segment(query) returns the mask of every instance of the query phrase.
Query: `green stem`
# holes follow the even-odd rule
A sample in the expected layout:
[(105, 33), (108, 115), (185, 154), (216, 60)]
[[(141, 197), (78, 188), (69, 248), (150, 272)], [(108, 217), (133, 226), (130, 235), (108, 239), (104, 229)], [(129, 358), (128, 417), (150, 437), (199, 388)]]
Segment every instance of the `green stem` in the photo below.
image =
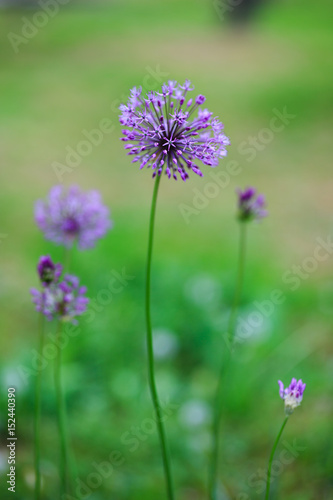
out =
[(64, 250), (64, 274), (69, 273), (70, 261), (70, 248), (65, 247)]
[(58, 427), (60, 439), (60, 468), (61, 490), (61, 495), (64, 495), (69, 492), (70, 480), (68, 470), (69, 466), (67, 441), (66, 420), (66, 411), (61, 379), (61, 344), (62, 322), (63, 321), (59, 320), (56, 338), (56, 343), (57, 355), (55, 361), (54, 381), (55, 383), (57, 406), (57, 411)]
[[(77, 463), (75, 455), (72, 447), (70, 442), (68, 440), (67, 444), (68, 462), (68, 467), (70, 472), (69, 477), (73, 478), (78, 476), (77, 467)], [(72, 252), (72, 248), (65, 247), (64, 250), (64, 258), (63, 262), (64, 262), (63, 270), (64, 274), (66, 274), (70, 273), (70, 268)], [(71, 483), (70, 486), (72, 488), (75, 486)]]
[[(36, 379), (35, 390), (35, 412), (34, 419), (35, 463), (35, 499), (40, 500), (41, 488), (40, 458), (40, 430), (41, 408), (41, 369), (39, 369), (37, 373)], [(41, 358), (43, 354), (44, 340), (44, 332), (45, 318), (43, 313), (40, 313), (39, 320), (39, 354)]]
[(240, 232), (239, 251), (237, 277), (235, 293), (227, 328), (227, 353), (225, 357), (223, 356), (220, 367), (217, 386), (214, 401), (214, 411), (212, 429), (213, 448), (211, 457), (209, 475), (209, 500), (216, 500), (217, 496), (217, 473), (219, 457), (220, 427), (220, 423), (222, 410), (222, 406), (224, 398), (224, 385), (223, 380), (231, 361), (232, 350), (236, 326), (237, 314), (241, 296), (244, 278), (246, 247), (246, 223), (240, 222)]
[(228, 325), (228, 334), (230, 345), (231, 350), (234, 337), (236, 328), (237, 314), (242, 292), (244, 277), (245, 264), (246, 246), (246, 236), (247, 222), (240, 222), (240, 237), (239, 246), (238, 267), (237, 280), (235, 293), (232, 307)]
[(274, 443), (270, 456), (268, 465), (267, 480), (266, 492), (265, 496), (265, 500), (269, 500), (270, 483), (271, 475), (271, 471), (272, 463), (277, 446), (285, 426), (287, 422), (289, 417), (287, 416), (284, 421), (281, 427), (277, 437)]
[(151, 321), (150, 300), (151, 278), (151, 265), (153, 244), (154, 226), (157, 197), (161, 176), (157, 175), (155, 182), (151, 207), (150, 218), (146, 274), (146, 287), (145, 306), (147, 333), (146, 339), (148, 358), (148, 378), (151, 395), (156, 417), (157, 425), (161, 448), (166, 484), (168, 499), (173, 500), (174, 498), (170, 465), (169, 453), (168, 452), (164, 428), (162, 420), (162, 414), (155, 382), (154, 365), (153, 340)]

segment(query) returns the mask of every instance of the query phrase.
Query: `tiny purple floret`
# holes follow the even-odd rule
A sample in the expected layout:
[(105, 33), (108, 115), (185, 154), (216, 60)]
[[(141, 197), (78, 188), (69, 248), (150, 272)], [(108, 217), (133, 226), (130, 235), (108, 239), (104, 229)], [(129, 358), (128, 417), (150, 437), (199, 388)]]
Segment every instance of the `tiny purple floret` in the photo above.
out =
[(227, 155), (226, 146), (230, 144), (229, 139), (222, 133), (223, 125), (217, 118), (212, 118), (212, 113), (199, 107), (207, 99), (201, 94), (194, 99), (188, 97), (188, 93), (195, 89), (187, 79), (183, 85), (179, 85), (173, 80), (163, 84), (160, 92), (149, 91), (147, 95), (143, 96), (141, 87), (131, 89), (128, 103), (120, 106), (121, 114), (119, 118), (121, 124), (128, 129), (121, 130), (125, 136), (121, 140), (126, 142), (125, 149), (134, 157), (132, 162), (139, 162), (141, 169), (145, 167), (153, 169), (153, 178), (163, 172), (170, 178), (177, 180), (177, 173), (184, 182), (189, 176), (188, 172), (191, 171), (202, 177), (203, 175), (196, 161), (200, 160), (203, 164), (213, 167), (218, 166), (218, 160)]

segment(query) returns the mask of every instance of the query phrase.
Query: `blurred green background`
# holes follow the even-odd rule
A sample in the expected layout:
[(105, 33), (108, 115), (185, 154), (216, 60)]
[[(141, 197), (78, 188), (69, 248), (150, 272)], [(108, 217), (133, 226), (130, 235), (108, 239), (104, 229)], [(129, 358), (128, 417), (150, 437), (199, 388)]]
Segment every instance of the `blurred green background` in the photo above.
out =
[[(285, 299), (236, 346), (235, 362), (227, 384), (222, 431), (221, 465), (219, 472), (221, 499), (243, 500), (263, 498), (262, 478), (272, 444), (283, 419), (283, 404), (278, 395), (277, 378), (288, 384), (293, 375), (307, 383), (303, 404), (291, 418), (276, 456), (293, 445), (295, 458), (290, 464), (277, 463), (271, 497), (292, 500), (333, 499), (332, 402), (333, 354), (332, 342), (333, 306), (332, 255), (314, 264), (311, 259), (321, 237), (325, 242), (332, 234), (332, 41), (332, 5), (330, 1), (284, 0), (267, 2), (245, 23), (232, 23), (223, 13), (223, 3), (199, 0), (171, 0), (165, 2), (127, 1), (58, 5), (60, 11), (23, 42), (9, 34), (21, 35), (26, 23), (36, 18), (34, 9), (0, 10), (1, 77), (0, 82), (1, 200), (0, 250), (2, 263), (0, 356), (1, 362), (1, 499), (13, 498), (6, 485), (7, 463), (6, 387), (15, 386), (17, 391), (17, 490), (15, 499), (33, 499), (33, 429), (34, 375), (22, 377), (22, 369), (32, 369), (37, 341), (37, 316), (30, 301), (29, 288), (38, 284), (35, 268), (39, 255), (50, 253), (54, 259), (62, 260), (63, 250), (44, 240), (33, 221), (33, 205), (59, 182), (53, 162), (64, 164), (68, 148), (76, 150), (86, 131), (98, 128), (102, 119), (110, 119), (115, 127), (61, 179), (64, 184), (99, 189), (112, 212), (114, 228), (92, 251), (73, 251), (71, 269), (88, 286), (92, 313), (81, 320), (79, 334), (69, 339), (64, 352), (64, 376), (72, 441), (83, 498), (94, 500), (157, 500), (165, 498), (161, 461), (156, 432), (151, 432), (152, 407), (146, 384), (144, 301), (144, 276), (149, 210), (153, 185), (150, 172), (133, 165), (123, 150), (117, 107), (126, 99), (130, 88), (142, 84), (147, 92), (169, 79), (193, 81), (197, 91), (207, 96), (207, 107), (220, 117), (231, 140), (228, 156), (215, 171), (205, 166), (203, 179), (192, 175), (187, 183), (163, 180), (159, 196), (153, 266), (152, 307), (159, 393), (166, 406), (166, 421), (178, 500), (200, 500), (206, 498), (207, 460), (210, 448), (211, 405), (221, 353), (227, 348), (223, 336), (233, 295), (237, 258), (236, 186), (255, 185), (268, 199), (269, 218), (248, 228), (248, 256), (241, 314), (245, 319), (278, 288)], [(44, 499), (58, 498), (58, 445), (51, 360), (43, 371), (43, 419), (42, 423)], [(114, 468), (96, 487), (88, 487), (97, 464), (115, 459)], [(130, 276), (120, 293), (104, 295), (113, 271)], [(284, 111), (291, 116), (278, 132), (270, 130), (273, 116)], [(218, 173), (226, 181), (219, 188), (210, 173)], [(290, 282), (299, 265), (304, 278)], [(224, 176), (234, 161), (238, 174)], [(187, 219), (183, 216), (184, 205), (195, 210)]]

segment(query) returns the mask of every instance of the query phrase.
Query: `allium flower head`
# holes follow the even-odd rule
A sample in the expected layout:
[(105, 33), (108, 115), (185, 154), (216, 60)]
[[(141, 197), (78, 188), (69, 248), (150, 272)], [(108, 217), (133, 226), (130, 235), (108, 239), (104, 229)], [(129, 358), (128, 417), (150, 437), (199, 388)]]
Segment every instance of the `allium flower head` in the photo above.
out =
[(268, 215), (265, 209), (266, 204), (264, 195), (260, 194), (256, 196), (256, 189), (253, 187), (249, 187), (244, 190), (238, 189), (236, 191), (238, 195), (238, 202), (239, 214), (238, 216), (240, 220), (245, 221), (254, 219), (258, 220)]
[(76, 317), (85, 312), (89, 299), (85, 297), (86, 291), (86, 287), (79, 285), (79, 280), (76, 276), (70, 275), (65, 275), (62, 281), (53, 283), (42, 291), (35, 289), (31, 289), (32, 299), (37, 311), (42, 313), (46, 316), (48, 320), (56, 319), (60, 319), (64, 321), (69, 321), (77, 324)]
[(54, 264), (50, 256), (41, 256), (38, 264), (37, 269), (39, 276), (41, 282), (44, 287), (46, 287), (59, 280), (62, 272), (62, 265), (58, 263), (59, 264)]
[(278, 381), (279, 387), (279, 391), (280, 397), (284, 400), (285, 404), (285, 412), (288, 416), (293, 413), (294, 409), (298, 407), (301, 403), (306, 385), (305, 383), (303, 384), (302, 380), (297, 381), (297, 379), (293, 378), (289, 386), (289, 387), (284, 388), (284, 384), (280, 380)]
[(94, 247), (96, 240), (103, 237), (112, 226), (109, 216), (109, 209), (102, 204), (100, 193), (97, 191), (82, 192), (78, 186), (72, 186), (66, 191), (63, 186), (58, 185), (53, 187), (50, 191), (46, 201), (38, 200), (35, 207), (35, 220), (39, 228), (44, 232), (45, 238), (68, 248), (72, 247), (76, 240), (80, 249), (86, 249)]
[(226, 147), (231, 141), (222, 133), (223, 125), (217, 118), (212, 118), (212, 113), (199, 107), (205, 102), (206, 98), (200, 94), (193, 98), (187, 95), (195, 89), (187, 79), (184, 85), (178, 85), (174, 80), (162, 85), (161, 91), (157, 92), (151, 91), (146, 96), (142, 96), (142, 89), (134, 87), (131, 91), (128, 103), (120, 105), (120, 123), (127, 128), (122, 131), (125, 137), (120, 140), (127, 142), (125, 148), (129, 155), (134, 155), (133, 162), (140, 162), (140, 169), (146, 166), (152, 168), (154, 177), (162, 174), (163, 170), (168, 177), (177, 180), (177, 173), (184, 182), (189, 177), (188, 172), (192, 170), (197, 175), (204, 176), (196, 162), (199, 161), (214, 168), (218, 164), (218, 159), (227, 155)]

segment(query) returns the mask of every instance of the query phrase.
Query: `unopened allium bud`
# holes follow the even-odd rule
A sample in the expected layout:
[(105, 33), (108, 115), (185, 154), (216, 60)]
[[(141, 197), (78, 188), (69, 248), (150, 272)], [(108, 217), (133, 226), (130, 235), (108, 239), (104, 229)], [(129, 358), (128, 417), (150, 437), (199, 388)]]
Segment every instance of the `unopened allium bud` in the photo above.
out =
[(238, 216), (241, 221), (245, 221), (254, 219), (258, 220), (268, 215), (265, 209), (265, 197), (261, 194), (256, 196), (256, 189), (253, 187), (249, 187), (244, 190), (238, 189), (236, 191), (238, 195), (238, 206), (239, 212)]
[(303, 395), (306, 385), (305, 383), (303, 384), (302, 380), (297, 381), (297, 379), (293, 378), (289, 386), (290, 387), (285, 388), (283, 383), (279, 380), (278, 382), (279, 386), (279, 391), (280, 397), (284, 400), (285, 406), (285, 412), (287, 416), (291, 415), (295, 409), (300, 405), (303, 398)]
[(54, 264), (50, 256), (41, 256), (37, 268), (40, 280), (43, 286), (45, 287), (57, 282), (61, 276), (62, 270), (62, 265), (58, 263), (59, 264)]
[(40, 290), (33, 288), (30, 290), (33, 302), (36, 306), (36, 310), (46, 316), (48, 320), (59, 319), (76, 323), (76, 317), (85, 312), (89, 299), (85, 296), (87, 289), (79, 284), (79, 280), (76, 276), (70, 275), (65, 275), (60, 282), (62, 267), (60, 264), (54, 264), (49, 256), (39, 258), (38, 273), (44, 289)]

